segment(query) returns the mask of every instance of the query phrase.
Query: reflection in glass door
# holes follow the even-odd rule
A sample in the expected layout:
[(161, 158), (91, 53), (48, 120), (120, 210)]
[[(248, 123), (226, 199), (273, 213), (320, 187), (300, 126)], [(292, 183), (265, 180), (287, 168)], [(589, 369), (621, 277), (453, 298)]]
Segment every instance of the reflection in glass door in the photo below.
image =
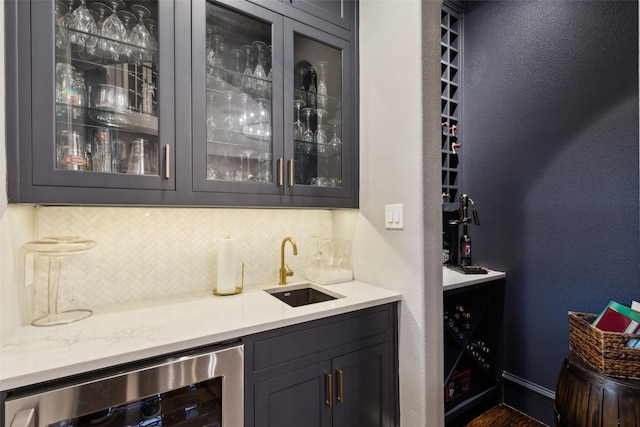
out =
[(295, 66), (294, 93), (294, 183), (322, 187), (342, 187), (342, 167), (343, 145), (341, 116), (342, 118), (342, 54), (341, 50), (298, 34), (294, 35), (294, 62)]
[(216, 4), (207, 3), (206, 14), (206, 131), (207, 179), (260, 183), (273, 183), (273, 152), (271, 55), (271, 24)]
[(159, 175), (158, 104), (158, 1), (138, 0), (68, 0), (55, 2), (55, 105), (56, 141), (54, 165), (56, 169), (98, 173), (148, 175)]

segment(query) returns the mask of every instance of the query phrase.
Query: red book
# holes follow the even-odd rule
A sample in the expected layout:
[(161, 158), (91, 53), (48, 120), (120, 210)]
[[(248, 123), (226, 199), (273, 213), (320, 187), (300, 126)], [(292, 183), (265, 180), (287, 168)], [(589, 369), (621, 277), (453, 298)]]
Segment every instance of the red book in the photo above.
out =
[(610, 300), (608, 305), (596, 319), (593, 323), (594, 326), (603, 331), (624, 333), (631, 324), (640, 321), (640, 313), (634, 311), (627, 307)]

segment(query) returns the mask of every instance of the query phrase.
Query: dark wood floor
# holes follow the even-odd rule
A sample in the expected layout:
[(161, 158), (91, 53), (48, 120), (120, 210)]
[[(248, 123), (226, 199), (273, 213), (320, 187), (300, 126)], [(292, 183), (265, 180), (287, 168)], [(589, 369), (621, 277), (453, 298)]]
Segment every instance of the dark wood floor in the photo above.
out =
[(467, 424), (467, 427), (549, 427), (544, 424), (504, 404), (500, 404), (491, 408)]

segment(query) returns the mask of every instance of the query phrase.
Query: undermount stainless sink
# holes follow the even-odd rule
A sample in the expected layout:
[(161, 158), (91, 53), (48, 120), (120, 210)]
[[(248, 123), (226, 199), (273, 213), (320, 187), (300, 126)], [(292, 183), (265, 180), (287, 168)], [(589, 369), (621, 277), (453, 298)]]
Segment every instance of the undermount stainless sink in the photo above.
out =
[(343, 298), (342, 295), (323, 289), (309, 283), (303, 283), (305, 284), (294, 285), (277, 288), (265, 289), (266, 292), (293, 307), (297, 307), (301, 306)]

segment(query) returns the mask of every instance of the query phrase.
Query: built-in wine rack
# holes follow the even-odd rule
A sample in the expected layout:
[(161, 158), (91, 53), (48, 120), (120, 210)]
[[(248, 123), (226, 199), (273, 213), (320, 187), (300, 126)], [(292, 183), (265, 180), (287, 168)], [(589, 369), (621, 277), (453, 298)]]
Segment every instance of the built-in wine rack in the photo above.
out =
[(442, 191), (443, 203), (445, 210), (457, 210), (457, 202), (460, 192), (460, 174), (458, 153), (461, 147), (460, 130), (459, 126), (460, 116), (460, 110), (461, 47), (462, 40), (461, 35), (462, 26), (460, 19), (460, 14), (443, 4), (441, 15), (441, 107), (442, 129)]
[(481, 408), (501, 402), (502, 396), (502, 330), (504, 279), (495, 280), (444, 292), (443, 304), (444, 322), (444, 350), (445, 368), (444, 387), (445, 417), (448, 427), (462, 425)]

